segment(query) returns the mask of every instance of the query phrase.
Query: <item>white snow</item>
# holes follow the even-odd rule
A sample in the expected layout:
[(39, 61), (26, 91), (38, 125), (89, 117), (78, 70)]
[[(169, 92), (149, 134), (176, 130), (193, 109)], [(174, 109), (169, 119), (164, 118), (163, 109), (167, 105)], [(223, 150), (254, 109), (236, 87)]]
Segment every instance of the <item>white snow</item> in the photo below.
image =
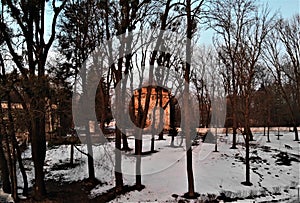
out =
[[(255, 195), (266, 194), (267, 196), (244, 200), (240, 200), (237, 202), (257, 202), (277, 200), (282, 201), (297, 199), (297, 189), (292, 189), (299, 185), (299, 162), (292, 162), (291, 166), (277, 165), (273, 156), (277, 154), (281, 151), (291, 153), (295, 157), (300, 155), (299, 143), (294, 141), (294, 133), (290, 132), (280, 132), (284, 135), (278, 141), (276, 136), (277, 132), (271, 132), (270, 137), (272, 143), (266, 143), (267, 137), (258, 132), (254, 134), (255, 139), (250, 150), (250, 157), (260, 157), (256, 163), (251, 163), (251, 178), (252, 186), (244, 186), (240, 183), (245, 181), (245, 165), (238, 158), (245, 156), (245, 150), (242, 144), (237, 145), (238, 149), (230, 149), (231, 145), (231, 134), (228, 138), (223, 134), (219, 135), (218, 152), (214, 152), (215, 144), (201, 143), (197, 146), (193, 146), (193, 164), (194, 172), (195, 190), (202, 195), (199, 199), (203, 199), (207, 198), (207, 194), (214, 194), (218, 196), (222, 191), (226, 196), (239, 197), (246, 197)], [(180, 137), (175, 137), (175, 144), (178, 147), (170, 147), (170, 137), (165, 135), (166, 140), (155, 140), (155, 148), (158, 152), (153, 154), (145, 155), (142, 159), (142, 182), (146, 187), (141, 191), (134, 191), (121, 196), (111, 202), (136, 202), (141, 201), (145, 202), (149, 201), (154, 202), (178, 201), (187, 190), (187, 183), (185, 149), (184, 146), (179, 148)], [(75, 149), (75, 163), (79, 164), (74, 168), (63, 170), (53, 170), (54, 164), (63, 164), (69, 160), (70, 152), (70, 146), (63, 145), (52, 149), (48, 149), (45, 164), (46, 178), (64, 181), (74, 181), (81, 180), (88, 177), (87, 170), (87, 158)], [(114, 141), (103, 145), (94, 145), (93, 150), (95, 162), (95, 168), (96, 176), (101, 182), (107, 183), (102, 186), (99, 185), (90, 192), (90, 198), (96, 197), (114, 186)], [(125, 185), (135, 185), (135, 177), (134, 175), (136, 159), (132, 152), (122, 152), (122, 167)], [(149, 151), (151, 135), (143, 135), (143, 151)], [(31, 165), (26, 165), (30, 183), (33, 178), (33, 167), (31, 162)], [(269, 146), (272, 150), (269, 152), (263, 151), (261, 146)], [(128, 139), (130, 147), (134, 148), (134, 139)], [(30, 157), (30, 148), (24, 153), (23, 157)], [(86, 145), (78, 145), (81, 150), (86, 151)], [(241, 135), (237, 138), (239, 143), (243, 143), (243, 138)], [(290, 145), (292, 149), (285, 148), (284, 145)], [(172, 194), (178, 194), (178, 198), (172, 197)], [(280, 192), (280, 195), (275, 195), (276, 192)]]

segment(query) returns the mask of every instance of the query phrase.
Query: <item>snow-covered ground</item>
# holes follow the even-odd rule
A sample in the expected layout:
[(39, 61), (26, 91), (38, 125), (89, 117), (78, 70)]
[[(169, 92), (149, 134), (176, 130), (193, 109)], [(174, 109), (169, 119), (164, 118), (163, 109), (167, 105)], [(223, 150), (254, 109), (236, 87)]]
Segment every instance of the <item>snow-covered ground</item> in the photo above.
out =
[[(245, 181), (245, 165), (243, 161), (245, 154), (242, 135), (238, 136), (238, 149), (230, 149), (231, 143), (231, 136), (227, 137), (222, 134), (219, 135), (218, 152), (214, 152), (215, 144), (201, 143), (197, 146), (193, 146), (193, 160), (195, 191), (202, 195), (198, 198), (204, 200), (208, 198), (208, 193), (212, 196), (219, 196), (222, 192), (228, 197), (252, 197), (252, 199), (239, 200), (238, 202), (266, 202), (274, 200), (281, 202), (290, 202), (294, 199), (297, 203), (297, 187), (299, 183), (300, 166), (298, 161), (300, 156), (299, 143), (294, 141), (294, 134), (290, 132), (282, 132), (283, 136), (278, 141), (276, 136), (277, 132), (270, 132), (271, 143), (266, 143), (267, 138), (260, 133), (255, 133), (250, 152), (251, 162), (251, 178), (252, 186), (244, 186), (240, 183)], [(157, 202), (178, 201), (187, 190), (187, 180), (186, 169), (185, 148), (178, 146), (180, 142), (180, 137), (175, 137), (175, 144), (178, 147), (170, 147), (170, 137), (165, 136), (166, 140), (159, 141), (155, 141), (155, 148), (158, 152), (153, 154), (145, 155), (142, 159), (142, 182), (146, 187), (141, 191), (133, 191), (117, 198), (112, 202), (132, 202), (145, 201)], [(45, 164), (46, 178), (64, 181), (75, 181), (87, 178), (87, 158), (75, 149), (75, 161), (78, 165), (74, 168), (65, 168), (61, 167), (64, 163), (68, 162), (70, 154), (70, 146), (62, 146), (48, 149)], [(90, 198), (97, 196), (114, 186), (114, 143), (111, 142), (104, 145), (95, 145), (93, 149), (95, 161), (95, 168), (96, 176), (104, 185), (95, 187), (90, 193)], [(130, 152), (122, 152), (122, 168), (124, 175), (124, 184), (130, 185), (134, 185), (135, 181), (134, 170), (135, 172), (135, 156)], [(276, 155), (281, 152), (286, 152), (295, 159), (290, 166), (282, 165), (275, 163), (277, 159)], [(143, 151), (150, 151), (150, 135), (143, 135)], [(33, 168), (31, 162), (26, 164), (30, 184), (33, 177)], [(30, 148), (23, 154), (23, 158), (30, 158)], [(131, 136), (128, 141), (130, 146), (134, 148), (134, 140)], [(78, 145), (81, 150), (86, 151), (85, 145)], [(285, 144), (291, 147), (286, 148)]]

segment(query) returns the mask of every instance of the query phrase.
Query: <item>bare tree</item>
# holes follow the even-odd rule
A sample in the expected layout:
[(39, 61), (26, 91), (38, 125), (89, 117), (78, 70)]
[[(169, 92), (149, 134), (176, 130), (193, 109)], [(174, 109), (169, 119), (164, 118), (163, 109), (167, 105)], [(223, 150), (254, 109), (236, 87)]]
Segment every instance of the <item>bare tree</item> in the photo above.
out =
[[(1, 100), (0, 107), (0, 163), (1, 175), (2, 185), (3, 191), (7, 193), (11, 193), (11, 186), (9, 169), (8, 165), (8, 161), (6, 157), (6, 153), (4, 149), (5, 148), (3, 142), (4, 144), (3, 140), (5, 139), (6, 130), (5, 117), (5, 113), (2, 107), (2, 101), (5, 96), (7, 96), (6, 86), (7, 86), (6, 80), (3, 80), (4, 73), (6, 72), (5, 69), (5, 64), (4, 59), (2, 53), (0, 55), (0, 60), (1, 72), (0, 76), (1, 80), (0, 81), (0, 102)], [(3, 52), (4, 54), (4, 52), (1, 48), (1, 52)], [(2, 42), (2, 37), (1, 40)]]
[[(17, 141), (16, 134), (17, 129), (21, 129), (18, 127), (23, 125), (17, 121), (23, 119), (24, 113), (28, 113), (28, 111), (23, 111), (20, 107), (16, 108), (15, 100), (18, 99), (15, 95), (13, 99), (12, 97), (14, 95), (16, 87), (18, 83), (18, 76), (16, 70), (9, 74), (6, 74), (5, 65), (4, 61), (1, 53), (0, 57), (2, 69), (0, 76), (1, 108), (1, 113), (2, 117), (1, 122), (1, 144), (2, 148), (1, 152), (3, 155), (2, 166), (4, 175), (6, 170), (9, 167), (9, 172), (8, 177), (4, 177), (5, 186), (5, 190), (11, 190), (13, 197), (17, 202), (18, 198), (18, 194), (17, 191), (18, 187), (17, 180), (17, 162), (23, 178), (24, 187), (23, 188), (23, 195), (28, 196), (28, 184), (27, 177), (24, 166), (22, 162), (21, 151), (19, 145)], [(2, 104), (6, 104), (4, 108), (2, 108)], [(23, 126), (28, 127), (24, 123)], [(9, 177), (10, 181), (6, 179)], [(8, 187), (9, 182), (11, 184)], [(7, 164), (6, 166), (3, 164)]]
[[(244, 25), (244, 21), (249, 21), (246, 17), (242, 10), (237, 10), (244, 5), (245, 2), (241, 1), (228, 1), (213, 1), (211, 11), (212, 25), (211, 23), (212, 28), (216, 31), (218, 38), (213, 39), (218, 50), (218, 54), (221, 60), (225, 67), (223, 74), (224, 78), (226, 91), (229, 95), (230, 100), (232, 108), (233, 138), (232, 149), (236, 149), (237, 119), (237, 96), (238, 92), (237, 81), (238, 75), (237, 71), (238, 69), (236, 60), (238, 52), (238, 47), (241, 40), (242, 35), (242, 31), (241, 27)], [(234, 16), (234, 10), (240, 11), (241, 12)], [(252, 5), (248, 5), (248, 10), (251, 9)]]
[(213, 25), (215, 25), (215, 30), (220, 38), (215, 38), (215, 43), (219, 49), (219, 55), (225, 67), (223, 74), (226, 82), (227, 91), (230, 96), (233, 110), (233, 144), (232, 148), (235, 148), (235, 137), (237, 125), (237, 98), (241, 99), (242, 108), (240, 110), (243, 116), (243, 125), (245, 130), (246, 156), (246, 180), (243, 184), (248, 185), (252, 185), (250, 181), (249, 147), (249, 142), (252, 134), (250, 130), (250, 107), (252, 95), (255, 85), (257, 71), (263, 66), (258, 66), (263, 46), (263, 43), (268, 33), (272, 28), (273, 17), (269, 17), (269, 11), (266, 7), (261, 10), (260, 11), (254, 1), (250, 0), (239, 0), (231, 1), (225, 0), (223, 1), (214, 1), (213, 6), (212, 15)]
[(193, 198), (199, 195), (195, 192), (194, 183), (194, 179), (192, 163), (192, 158), (191, 137), (190, 120), (191, 112), (188, 112), (189, 108), (188, 109), (189, 103), (189, 95), (191, 67), (192, 48), (191, 43), (192, 38), (197, 28), (197, 24), (199, 21), (198, 17), (203, 6), (204, 2), (203, 0), (198, 2), (193, 8), (191, 5), (197, 3), (190, 0), (187, 0), (185, 5), (184, 5), (186, 13), (186, 34), (187, 40), (185, 49), (186, 53), (186, 61), (184, 75), (185, 85), (184, 89), (184, 93), (183, 106), (185, 115), (184, 124), (184, 131), (186, 139), (186, 153), (187, 165), (188, 187), (188, 191), (185, 196)]
[(219, 62), (215, 52), (214, 53), (213, 47), (209, 47), (203, 46), (195, 54), (194, 58), (194, 62), (197, 68), (192, 69), (192, 78), (193, 85), (195, 89), (195, 94), (198, 101), (198, 106), (200, 114), (200, 121), (199, 126), (202, 128), (208, 128), (211, 120), (211, 98), (213, 91), (213, 87), (221, 86), (220, 85), (221, 80), (219, 72)]
[[(59, 45), (57, 48), (66, 60), (63, 64), (59, 64), (70, 76), (74, 76), (76, 81), (81, 81), (76, 83), (74, 94), (80, 91), (79, 105), (86, 106), (97, 95), (93, 95), (95, 92), (92, 83), (96, 83), (99, 81), (90, 81), (92, 74), (88, 74), (93, 71), (95, 77), (96, 75), (93, 67), (88, 67), (86, 63), (90, 55), (100, 43), (103, 34), (99, 25), (101, 19), (98, 13), (101, 12), (101, 6), (97, 2), (89, 1), (71, 1), (67, 3), (62, 16), (61, 15), (60, 28), (61, 32), (58, 36), (59, 41)], [(94, 115), (94, 107), (90, 106), (87, 108), (80, 108), (86, 112), (78, 111), (78, 115), (73, 115), (75, 119), (79, 121), (77, 124), (79, 124), (85, 128), (87, 150), (89, 179), (94, 179), (95, 177), (92, 142), (90, 132), (89, 121), (93, 119), (87, 116), (90, 115)], [(81, 87), (78, 86), (79, 83)]]
[(299, 141), (299, 138), (297, 128), (299, 124), (299, 120), (298, 116), (300, 112), (300, 68), (299, 64), (300, 59), (299, 36), (300, 15), (295, 15), (289, 20), (279, 19), (276, 24), (276, 28), (270, 33), (267, 41), (266, 42), (266, 48), (264, 54), (265, 63), (269, 68), (274, 78), (279, 89), (281, 94), (286, 102), (288, 106), (290, 117), (292, 121), (294, 129), (295, 135), (295, 141)]
[[(118, 111), (116, 118), (116, 140), (115, 145), (116, 151), (115, 162), (116, 192), (118, 193), (123, 190), (123, 183), (122, 166), (121, 162), (122, 158), (121, 149), (122, 141), (123, 139), (123, 149), (126, 150), (131, 150), (130, 149), (127, 143), (127, 138), (125, 133), (125, 121), (124, 117), (125, 111), (124, 105), (126, 101), (127, 88), (126, 87), (132, 67), (132, 58), (134, 50), (133, 49), (135, 43), (133, 36), (133, 32), (138, 28), (147, 22), (146, 19), (150, 12), (152, 11), (150, 2), (146, 0), (142, 1), (125, 1), (122, 0), (118, 1), (107, 1), (101, 2), (102, 9), (100, 14), (103, 15), (103, 21), (100, 22), (103, 26), (103, 41), (105, 45), (108, 69), (107, 74), (109, 74), (112, 81), (115, 92), (115, 107)], [(112, 39), (116, 39), (118, 43), (116, 47)]]
[[(34, 190), (36, 198), (41, 198), (46, 194), (46, 190), (44, 180), (44, 173), (43, 168), (45, 157), (46, 147), (45, 124), (45, 99), (47, 92), (45, 77), (45, 66), (49, 51), (50, 48), (55, 38), (56, 32), (56, 26), (57, 18), (64, 6), (65, 1), (57, 5), (55, 0), (52, 1), (47, 4), (43, 1), (36, 2), (34, 1), (29, 1), (25, 2), (21, 1), (13, 2), (9, 0), (1, 2), (4, 7), (5, 18), (1, 18), (0, 27), (1, 33), (12, 58), (13, 62), (24, 79), (24, 84), (23, 88), (27, 95), (31, 98), (29, 119), (31, 123), (31, 127), (29, 130), (31, 138), (32, 150), (35, 172), (35, 183)], [(53, 18), (49, 21), (52, 23), (50, 35), (47, 42), (45, 35), (45, 24), (46, 6), (52, 7), (53, 11)], [(15, 28), (9, 28), (10, 22), (15, 22)], [(23, 55), (18, 54), (21, 46), (23, 49)], [(24, 59), (28, 63), (24, 64)], [(13, 39), (20, 38), (17, 40)]]

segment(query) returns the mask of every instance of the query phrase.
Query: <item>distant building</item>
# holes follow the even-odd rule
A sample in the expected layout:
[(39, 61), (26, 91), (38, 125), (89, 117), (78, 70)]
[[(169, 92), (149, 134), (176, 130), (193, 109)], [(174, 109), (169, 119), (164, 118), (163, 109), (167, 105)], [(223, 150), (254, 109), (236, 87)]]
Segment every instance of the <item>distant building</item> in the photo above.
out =
[[(14, 130), (16, 131), (16, 136), (21, 139), (28, 139), (28, 132), (25, 120), (28, 119), (28, 115), (26, 115), (26, 113), (23, 107), (22, 102), (15, 94), (11, 93), (10, 96), (11, 108), (13, 112), (13, 116), (16, 115), (19, 119), (15, 120), (15, 122), (17, 122), (15, 126), (18, 126), (18, 128)], [(58, 129), (60, 128), (60, 122), (61, 120), (58, 114), (56, 113), (58, 106), (57, 104), (51, 104), (50, 100), (49, 98), (45, 98), (46, 104), (46, 111), (45, 118), (46, 116), (45, 123), (46, 137), (47, 139), (51, 138), (51, 136), (58, 133)], [(0, 101), (1, 107), (3, 111), (3, 118), (4, 120), (8, 120), (8, 113), (7, 115), (8, 107), (8, 100), (7, 95), (6, 97), (2, 97)], [(30, 104), (26, 103), (27, 108), (30, 108)]]
[[(169, 130), (170, 128), (170, 93), (168, 90), (161, 88), (160, 92), (158, 88), (153, 87), (151, 90), (149, 109), (148, 111), (146, 123), (146, 130), (149, 129), (150, 125), (151, 125), (151, 121), (155, 121), (155, 127), (157, 128), (159, 127), (160, 119), (161, 116), (163, 117), (163, 127), (165, 130)], [(143, 109), (145, 106), (147, 94), (147, 87), (142, 87), (141, 91), (137, 90), (134, 91), (134, 114), (135, 118), (138, 114), (139, 102), (139, 96), (141, 99), (141, 105)], [(163, 115), (161, 115), (160, 116), (160, 108), (163, 108)]]

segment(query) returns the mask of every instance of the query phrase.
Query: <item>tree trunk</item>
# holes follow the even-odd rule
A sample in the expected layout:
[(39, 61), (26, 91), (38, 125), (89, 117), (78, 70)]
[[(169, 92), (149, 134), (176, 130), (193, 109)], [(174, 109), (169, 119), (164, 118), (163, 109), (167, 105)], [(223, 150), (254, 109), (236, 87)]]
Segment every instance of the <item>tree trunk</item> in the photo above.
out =
[[(30, 131), (31, 138), (32, 154), (32, 158), (34, 163), (35, 175), (34, 191), (34, 195), (37, 200), (41, 200), (46, 194), (46, 189), (44, 179), (44, 169), (43, 171), (44, 162), (46, 154), (46, 146), (45, 123), (45, 117), (44, 110), (45, 102), (43, 98), (36, 98), (38, 99), (34, 99), (31, 105), (33, 117), (32, 125)], [(37, 104), (35, 103), (39, 103), (39, 105)]]
[(187, 24), (186, 33), (187, 31), (186, 50), (186, 68), (184, 74), (184, 78), (185, 82), (184, 91), (183, 105), (185, 117), (184, 120), (184, 131), (186, 139), (186, 156), (187, 162), (186, 162), (188, 182), (188, 191), (186, 195), (189, 197), (195, 197), (194, 181), (193, 170), (193, 162), (191, 140), (190, 117), (191, 115), (189, 111), (189, 93), (190, 75), (191, 50), (192, 29), (192, 25), (191, 6), (191, 0), (187, 0), (186, 2)]
[(3, 186), (2, 187), (4, 192), (7, 193), (11, 193), (11, 185), (9, 177), (9, 172), (7, 160), (6, 161), (5, 154), (3, 149), (2, 140), (2, 133), (1, 131), (0, 138), (0, 160), (1, 178)]
[[(188, 94), (185, 92), (187, 95), (184, 96), (184, 103), (183, 105), (185, 110), (184, 127), (184, 131), (186, 139), (186, 165), (188, 181), (188, 192), (184, 195), (187, 196), (188, 198), (192, 198), (195, 197), (194, 183), (193, 168), (192, 163), (193, 165), (192, 148), (192, 144), (189, 119), (188, 104)], [(187, 87), (185, 87), (185, 91), (188, 91)]]
[(26, 196), (28, 195), (28, 184), (27, 175), (22, 161), (21, 152), (16, 138), (14, 135), (13, 140), (14, 146), (16, 150), (16, 153), (18, 161), (19, 166), (23, 179), (23, 195)]
[[(17, 200), (18, 202), (18, 194), (17, 189), (18, 191), (17, 181), (16, 164), (16, 152), (14, 146), (13, 148), (13, 143), (11, 143), (12, 145), (12, 157), (11, 161), (12, 159), (11, 166), (11, 175), (12, 191), (12, 196), (16, 202)], [(12, 136), (16, 136), (13, 134), (9, 135)]]
[(237, 149), (236, 144), (237, 129), (236, 127), (233, 127), (233, 134), (232, 147), (229, 149)]
[(233, 136), (232, 147), (229, 149), (237, 149), (236, 145), (237, 129), (237, 119), (236, 110), (235, 108), (237, 107), (236, 96), (235, 89), (234, 92), (232, 100), (232, 110), (233, 108), (232, 112), (233, 110), (232, 114), (233, 113), (232, 117), (233, 121)]
[[(16, 199), (17, 197), (17, 188), (16, 171), (15, 156), (13, 147), (10, 146), (13, 146), (11, 142), (10, 144), (11, 138), (11, 134), (8, 135), (6, 132), (5, 140), (8, 157), (8, 161), (9, 175), (11, 182), (11, 193), (13, 198)], [(10, 128), (9, 126), (8, 128)]]
[(116, 147), (115, 154), (115, 177), (116, 183), (115, 190), (118, 195), (123, 189), (123, 178), (121, 164), (122, 159), (121, 152), (121, 132), (117, 126), (116, 131), (116, 136), (115, 149)]
[(137, 190), (139, 190), (143, 189), (141, 178), (141, 163), (142, 147), (142, 130), (139, 130), (136, 138), (136, 147), (135, 145), (136, 151), (136, 186)]
[(3, 120), (4, 114), (3, 116), (2, 106), (0, 105), (0, 142), (0, 160), (1, 178), (3, 186), (3, 191), (6, 193), (11, 193), (11, 185), (9, 177), (9, 174), (8, 161), (5, 156), (5, 152), (3, 146), (3, 137), (5, 133), (5, 125), (3, 124)]
[(246, 181), (242, 184), (249, 186), (247, 185), (252, 185), (250, 181), (250, 167), (249, 152), (250, 152), (249, 147), (249, 135), (250, 134), (246, 133), (246, 141), (245, 139), (246, 145), (246, 151), (245, 160), (246, 164), (245, 162), (246, 166)]
[[(246, 129), (245, 127), (246, 130), (249, 134), (249, 141), (254, 141), (254, 139), (253, 134), (249, 125), (249, 119), (248, 122)], [(247, 116), (248, 118), (250, 117), (248, 116)]]
[(246, 146), (246, 153), (245, 157), (246, 171), (246, 181), (244, 182), (242, 182), (242, 184), (247, 186), (251, 186), (253, 184), (250, 181), (250, 166), (249, 151), (250, 153), (249, 147), (250, 149), (249, 142), (249, 133), (246, 133), (246, 140), (245, 138)]
[(215, 148), (214, 152), (218, 152), (218, 139), (217, 130), (217, 126), (215, 129), (215, 139), (214, 137), (215, 143)]
[(268, 107), (268, 111), (267, 126), (267, 142), (271, 142), (270, 140), (269, 133), (270, 135), (270, 131), (271, 117), (271, 109), (269, 105)]
[[(121, 152), (122, 148), (122, 133), (118, 125), (122, 126), (122, 113), (118, 113), (116, 116), (116, 122), (115, 141), (115, 172), (114, 170), (115, 176), (115, 192), (116, 194), (120, 194), (123, 190), (123, 185), (124, 185), (123, 181), (122, 166), (122, 156)], [(121, 81), (122, 77), (121, 73), (120, 72), (122, 69), (122, 63), (121, 63), (120, 67), (118, 63), (118, 65), (120, 69), (116, 73), (115, 78), (116, 76), (115, 92), (116, 96), (116, 109), (117, 109), (121, 112), (122, 107), (121, 100), (123, 95), (121, 91), (126, 91), (123, 88), (118, 85), (116, 85), (117, 84)]]
[(159, 114), (160, 118), (159, 119), (159, 127), (157, 128), (161, 129), (162, 137), (163, 135), (163, 133), (165, 129), (164, 117), (165, 118), (164, 116), (165, 112), (164, 113), (162, 98), (163, 100), (162, 96), (163, 97), (162, 91), (161, 89), (160, 95), (161, 99), (159, 100), (160, 102), (159, 107), (160, 105)]
[[(193, 148), (189, 147), (186, 153), (187, 161), (187, 165), (188, 181), (188, 197), (195, 197), (194, 182), (193, 170), (192, 165), (193, 160), (192, 159), (192, 149)], [(189, 141), (190, 143), (190, 140)]]
[(165, 140), (163, 136), (163, 132), (162, 130), (159, 134), (158, 140)]
[(267, 142), (271, 142), (270, 139), (269, 134), (270, 136), (270, 126), (268, 126), (267, 129)]
[(154, 146), (155, 142), (153, 141), (155, 141), (156, 125), (156, 112), (157, 102), (157, 98), (156, 100), (156, 104), (153, 110), (153, 114), (151, 124), (152, 124), (151, 127), (151, 140), (150, 151), (153, 152), (154, 152), (155, 148)]
[(93, 180), (94, 179), (95, 179), (94, 161), (93, 156), (93, 149), (91, 137), (89, 126), (87, 123), (86, 128), (86, 140), (87, 144), (88, 158), (88, 169), (89, 179)]
[(164, 120), (163, 122), (164, 114), (164, 110), (162, 108), (162, 88), (159, 88), (159, 93), (160, 97), (159, 102), (160, 109), (159, 114), (159, 126), (158, 128), (163, 130), (159, 133), (159, 138), (157, 139), (162, 140), (164, 140), (163, 136), (164, 126), (163, 127)]
[(73, 165), (74, 163), (74, 145), (72, 142), (71, 144), (70, 148), (71, 146), (70, 155), (70, 165)]
[(294, 127), (295, 137), (295, 141), (299, 141), (298, 131), (297, 126), (298, 125), (294, 125), (293, 129)]
[(249, 142), (251, 139), (250, 133), (249, 120), (249, 113), (248, 100), (248, 96), (246, 96), (245, 107), (245, 122), (246, 138), (246, 159), (245, 157), (246, 165), (246, 184), (249, 183), (250, 183), (250, 162), (249, 158), (250, 148)]
[(174, 137), (177, 133), (177, 131), (175, 125), (175, 105), (173, 100), (175, 99), (171, 97), (170, 100), (171, 98), (170, 105), (170, 133), (172, 138), (171, 140), (171, 144), (169, 145), (174, 146)]
[(10, 156), (10, 171), (11, 177), (10, 175), (11, 180), (12, 190), (12, 195), (15, 201), (18, 201), (17, 184), (16, 164), (16, 146), (14, 146), (18, 144), (13, 141), (17, 138), (15, 138), (14, 119), (13, 121), (11, 102), (11, 99), (9, 93), (8, 96), (8, 116), (9, 120), (8, 127), (8, 131), (7, 142), (8, 156)]
[(128, 142), (126, 134), (122, 133), (122, 136), (123, 146), (122, 150), (127, 151), (131, 150), (131, 148), (129, 148)]
[(249, 119), (249, 97), (247, 94), (245, 104), (245, 125), (246, 137), (245, 141), (246, 149), (245, 161), (246, 167), (246, 181), (242, 183), (245, 185), (250, 186), (253, 184), (250, 181), (250, 161), (249, 157), (250, 149), (250, 145), (249, 145), (251, 130), (250, 132)]
[[(121, 98), (121, 104), (127, 103), (125, 102), (126, 98), (126, 86), (128, 79), (128, 74), (126, 75), (125, 76), (122, 81)], [(123, 150), (127, 151), (132, 150), (129, 147), (127, 138), (126, 134), (122, 133), (121, 136), (122, 136), (123, 146)], [(125, 73), (129, 68), (131, 66), (127, 64), (130, 64), (130, 57), (126, 57), (126, 68)], [(124, 113), (125, 115), (125, 111), (123, 107), (122, 110), (120, 117), (121, 115), (122, 119), (121, 117), (122, 122), (124, 120), (123, 115)], [(123, 129), (124, 131), (126, 130), (124, 129)], [(124, 123), (123, 124), (124, 126)]]
[(178, 133), (180, 134), (180, 141), (179, 146), (181, 147), (183, 143), (183, 138), (184, 140), (183, 133), (182, 132)]
[(156, 93), (156, 98), (155, 105), (153, 111), (153, 115), (151, 123), (152, 123), (151, 130), (152, 137), (151, 138), (151, 152), (154, 152), (155, 150), (155, 134), (157, 134), (157, 127), (158, 129), (160, 128), (160, 124), (161, 120), (159, 118), (158, 122), (159, 122), (158, 126), (156, 126), (157, 121), (156, 119), (156, 115), (158, 103), (159, 99), (158, 101), (159, 96), (158, 91), (159, 93), (158, 88), (160, 87), (156, 87), (155, 89)]
[(155, 138), (154, 134), (152, 134), (151, 141), (151, 149), (150, 149), (152, 153), (155, 151)]

